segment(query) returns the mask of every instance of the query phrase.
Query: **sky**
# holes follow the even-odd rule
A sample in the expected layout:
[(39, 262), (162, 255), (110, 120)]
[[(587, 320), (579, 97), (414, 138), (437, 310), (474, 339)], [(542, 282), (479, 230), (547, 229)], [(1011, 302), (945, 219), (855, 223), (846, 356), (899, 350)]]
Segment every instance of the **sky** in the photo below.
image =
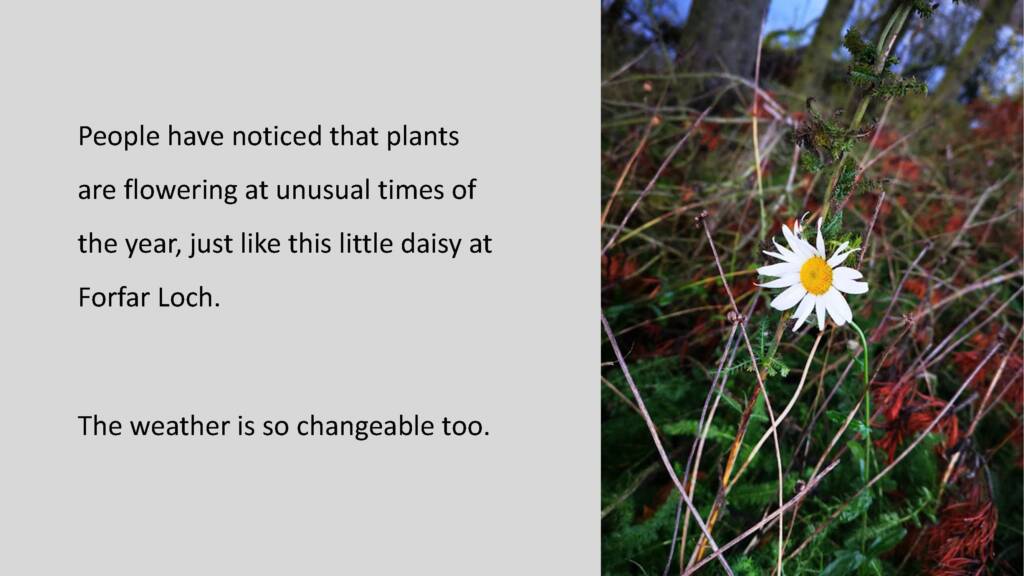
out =
[[(766, 26), (768, 31), (790, 28), (801, 28), (819, 17), (823, 12), (828, 0), (773, 0), (770, 5)], [(690, 0), (679, 0), (688, 4)]]
[[(765, 28), (766, 32), (790, 29), (794, 30), (805, 29), (803, 40), (796, 43), (806, 43), (812, 37), (816, 21), (823, 12), (828, 0), (771, 0)], [(1019, 45), (1016, 49), (1002, 59), (996, 66), (996, 75), (1005, 79), (1002, 83), (1005, 93), (1014, 93), (1021, 89), (1021, 49)], [(669, 8), (680, 22), (685, 20), (693, 0), (668, 0)], [(851, 22), (868, 10), (874, 3), (858, 0), (851, 15)], [(936, 68), (929, 78), (923, 78), (932, 88), (942, 76), (943, 68)], [(1000, 31), (1000, 38), (1004, 40), (1013, 36), (1014, 32), (1007, 26)], [(952, 2), (942, 2), (939, 9), (949, 11), (955, 9)], [(842, 51), (837, 48), (837, 56), (842, 57)], [(779, 38), (785, 44), (786, 40)]]
[[(770, 4), (769, 12), (765, 28), (769, 32), (781, 29), (801, 28), (815, 20), (822, 14), (828, 0), (773, 0)], [(680, 17), (684, 17), (688, 14), (692, 0), (674, 0)]]

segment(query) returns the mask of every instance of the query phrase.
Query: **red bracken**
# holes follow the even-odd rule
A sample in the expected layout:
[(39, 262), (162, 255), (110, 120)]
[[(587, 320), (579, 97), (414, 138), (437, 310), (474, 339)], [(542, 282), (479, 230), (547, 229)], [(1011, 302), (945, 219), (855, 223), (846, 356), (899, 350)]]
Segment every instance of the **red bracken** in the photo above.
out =
[(981, 482), (973, 481), (959, 500), (945, 505), (939, 512), (939, 522), (928, 530), (927, 544), (923, 561), (933, 567), (930, 573), (939, 576), (961, 576), (986, 574), (993, 558), (993, 545), (998, 519), (997, 508), (985, 497)]
[[(913, 383), (883, 382), (876, 386), (873, 392), (876, 403), (882, 409), (884, 436), (875, 442), (876, 446), (885, 451), (892, 462), (899, 447), (925, 429), (935, 419), (945, 406), (944, 401), (920, 392)], [(954, 414), (948, 414), (939, 424), (936, 429), (944, 434), (945, 440), (939, 447), (940, 455), (959, 442), (959, 424)]]

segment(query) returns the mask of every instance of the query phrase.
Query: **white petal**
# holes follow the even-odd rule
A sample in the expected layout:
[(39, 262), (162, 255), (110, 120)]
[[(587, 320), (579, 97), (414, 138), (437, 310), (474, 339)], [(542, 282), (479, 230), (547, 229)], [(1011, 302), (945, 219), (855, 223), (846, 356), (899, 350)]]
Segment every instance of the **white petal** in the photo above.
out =
[(815, 301), (815, 312), (816, 312), (819, 330), (824, 330), (825, 325), (826, 313), (826, 307), (823, 298), (819, 297)]
[(842, 295), (834, 288), (831, 288), (821, 297), (825, 302), (826, 308), (829, 314), (838, 326), (842, 326), (848, 321), (852, 321), (852, 312)]
[(764, 288), (785, 288), (796, 284), (800, 282), (800, 278), (799, 273), (790, 273), (763, 284), (758, 285)]
[(862, 273), (855, 269), (847, 267), (838, 267), (833, 269), (833, 281), (838, 279), (845, 280), (857, 280), (863, 277)]
[(784, 262), (791, 262), (795, 260), (795, 256), (787, 257), (780, 253), (765, 250), (763, 253), (767, 255), (783, 261)]
[(813, 256), (813, 250), (808, 250), (804, 247), (810, 247), (807, 243), (801, 239), (793, 232), (787, 226), (783, 225), (782, 230), (792, 252), (803, 258), (808, 258)]
[(837, 250), (833, 256), (826, 261), (831, 267), (835, 267), (844, 262), (848, 256), (854, 252), (858, 251), (860, 249), (852, 249), (854, 250), (845, 251)]
[(794, 263), (788, 262), (784, 262), (758, 268), (758, 274), (766, 276), (778, 276), (780, 277), (789, 274), (796, 273), (798, 274), (800, 270), (800, 266)]
[(799, 329), (813, 310), (816, 298), (813, 294), (808, 293), (801, 301), (795, 312), (796, 322), (794, 326), (794, 332), (798, 331)]
[(796, 305), (807, 292), (800, 283), (798, 283), (788, 288), (771, 301), (771, 307), (781, 311), (791, 308)]
[(821, 230), (822, 220), (819, 218), (817, 225), (817, 236), (816, 243), (817, 253), (819, 257), (825, 258), (826, 256), (824, 239)]
[(817, 255), (817, 251), (815, 247), (811, 243), (806, 240), (802, 238), (797, 238), (798, 242), (799, 242), (801, 247), (806, 253), (808, 257), (812, 257)]
[(779, 253), (787, 257), (786, 260), (794, 260), (798, 259), (797, 255), (793, 252), (787, 248), (778, 244), (773, 237), (773, 243)]
[(866, 282), (862, 282), (845, 279), (837, 279), (833, 278), (833, 287), (844, 293), (851, 294), (862, 294), (868, 292), (868, 285)]

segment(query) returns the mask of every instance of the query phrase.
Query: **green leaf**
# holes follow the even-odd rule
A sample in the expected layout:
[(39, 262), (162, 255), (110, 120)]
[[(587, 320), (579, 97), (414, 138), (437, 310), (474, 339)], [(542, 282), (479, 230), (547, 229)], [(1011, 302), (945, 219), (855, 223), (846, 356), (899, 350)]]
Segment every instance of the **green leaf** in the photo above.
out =
[[(699, 428), (700, 422), (696, 420), (688, 419), (675, 422), (662, 427), (663, 432), (671, 436), (691, 436), (695, 437), (699, 436)], [(712, 425), (708, 430), (707, 438), (711, 440), (726, 443), (732, 442), (735, 436), (735, 432)]]
[(865, 491), (846, 508), (840, 515), (841, 522), (848, 522), (857, 518), (867, 513), (873, 502), (873, 498), (869, 491)]
[(858, 468), (859, 475), (862, 480), (865, 480), (866, 466), (865, 467), (866, 460), (866, 453), (863, 443), (859, 440), (850, 440), (847, 444), (847, 448), (853, 456)]
[(876, 576), (882, 576), (884, 573), (882, 567), (882, 562), (877, 558), (870, 558), (867, 562), (860, 567), (859, 573), (863, 575)]
[(858, 551), (846, 550), (841, 550), (837, 552), (835, 559), (821, 572), (821, 576), (843, 576), (851, 574), (856, 574), (860, 567), (866, 560), (865, 556)]
[(882, 531), (878, 532), (868, 545), (868, 551), (873, 555), (880, 555), (894, 548), (903, 540), (907, 533), (907, 530), (901, 526), (894, 526)]

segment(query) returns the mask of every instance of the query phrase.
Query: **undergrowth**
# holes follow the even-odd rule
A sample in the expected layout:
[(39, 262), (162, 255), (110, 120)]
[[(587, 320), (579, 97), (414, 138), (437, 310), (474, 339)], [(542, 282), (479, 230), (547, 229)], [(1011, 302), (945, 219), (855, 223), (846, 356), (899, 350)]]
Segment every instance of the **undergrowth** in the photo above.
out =
[[(635, 64), (604, 84), (602, 309), (676, 476), (687, 486), (694, 479), (692, 501), (720, 547), (778, 509), (777, 463), (770, 439), (737, 474), (771, 424), (756, 378), (761, 376), (776, 415), (800, 388), (800, 396), (778, 429), (785, 501), (800, 498), (784, 515), (784, 574), (1017, 574), (1022, 561), (1022, 415), (1024, 400), (1022, 337), (1021, 100), (980, 101), (915, 117), (900, 114), (901, 98), (918, 98), (924, 84), (891, 72), (894, 59), (878, 49), (884, 39), (867, 40), (852, 29), (843, 42), (851, 54), (848, 81), (856, 106), (848, 112), (765, 83), (770, 93), (755, 103), (750, 84), (733, 83), (721, 89), (741, 96), (738, 104), (713, 109), (697, 123), (701, 111), (672, 96), (686, 75), (654, 64)], [(602, 554), (605, 574), (678, 574), (711, 551), (699, 552), (701, 536), (656, 448), (635, 396), (605, 336), (602, 384)], [(843, 242), (862, 249), (848, 263), (862, 271), (872, 290), (849, 301), (857, 323), (867, 333), (870, 359), (870, 426), (863, 417), (862, 342), (854, 331), (829, 325), (812, 357), (817, 326), (793, 334), (790, 316), (766, 306), (772, 295), (756, 286), (756, 272), (781, 225), (798, 221), (822, 216), (830, 251)], [(723, 553), (735, 575), (772, 574), (777, 564), (777, 526), (769, 521)], [(763, 197), (769, 230), (761, 230), (751, 122), (758, 122)], [(702, 226), (706, 222), (740, 314), (733, 309)], [(927, 16), (928, 3), (903, 2), (897, 23)], [(735, 331), (740, 324), (749, 333), (754, 353), (753, 360)], [(704, 563), (700, 573), (725, 573), (721, 563)]]

